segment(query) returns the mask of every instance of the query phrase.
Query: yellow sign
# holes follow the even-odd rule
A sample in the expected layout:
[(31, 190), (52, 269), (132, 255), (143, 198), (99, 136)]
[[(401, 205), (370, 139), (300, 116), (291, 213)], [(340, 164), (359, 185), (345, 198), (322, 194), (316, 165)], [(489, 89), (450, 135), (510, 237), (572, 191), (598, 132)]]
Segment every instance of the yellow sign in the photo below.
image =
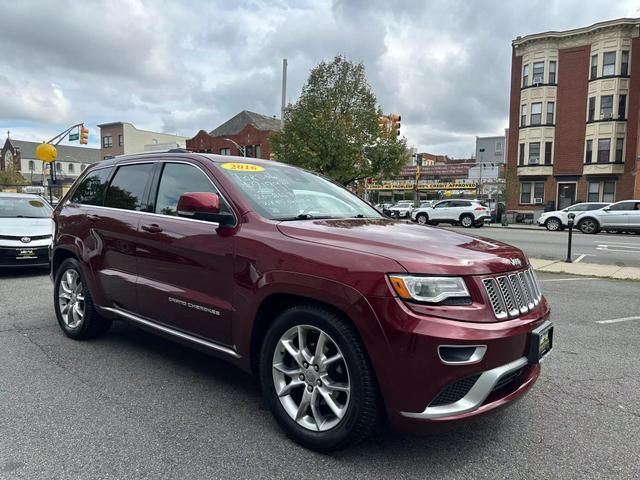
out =
[(254, 172), (263, 171), (264, 169), (263, 167), (258, 165), (245, 163), (223, 163), (222, 168), (233, 171)]
[[(417, 186), (418, 191), (424, 191), (443, 190), (447, 191), (454, 190), (474, 190), (478, 187), (477, 183), (472, 182), (464, 183), (449, 182), (445, 183), (425, 183), (421, 180)], [(371, 191), (382, 190), (380, 191), (391, 190), (415, 190), (416, 188), (416, 183), (412, 181), (389, 181), (391, 182), (375, 183), (367, 185), (367, 189)]]
[(36, 153), (37, 158), (44, 162), (50, 163), (54, 161), (57, 157), (57, 149), (52, 144), (42, 143), (37, 146), (35, 150), (35, 155)]

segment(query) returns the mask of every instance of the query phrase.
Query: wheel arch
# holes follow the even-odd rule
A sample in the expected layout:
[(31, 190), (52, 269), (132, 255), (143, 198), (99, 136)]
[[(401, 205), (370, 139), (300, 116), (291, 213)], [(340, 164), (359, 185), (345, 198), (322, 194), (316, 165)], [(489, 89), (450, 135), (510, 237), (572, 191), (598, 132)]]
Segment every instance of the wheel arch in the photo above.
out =
[(593, 220), (596, 224), (599, 231), (602, 227), (601, 224), (597, 218), (589, 215), (579, 219), (576, 226), (581, 230), (581, 226), (585, 220)]

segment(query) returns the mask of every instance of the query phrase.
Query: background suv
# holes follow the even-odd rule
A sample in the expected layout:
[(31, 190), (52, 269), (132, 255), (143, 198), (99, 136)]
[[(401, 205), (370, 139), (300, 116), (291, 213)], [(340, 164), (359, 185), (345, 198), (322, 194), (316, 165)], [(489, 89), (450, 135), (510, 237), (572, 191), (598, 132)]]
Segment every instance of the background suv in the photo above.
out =
[(556, 231), (563, 230), (568, 224), (568, 215), (571, 211), (577, 215), (582, 212), (590, 211), (600, 209), (609, 205), (609, 203), (584, 202), (567, 207), (561, 210), (543, 213), (537, 220), (538, 225), (545, 227), (550, 231)]
[[(274, 161), (191, 153), (152, 153), (108, 159), (87, 169), (54, 212), (55, 232), (52, 250), (53, 301), (58, 323), (67, 336), (80, 340), (105, 333), (117, 318), (220, 357), (259, 377), (265, 402), (282, 428), (298, 443), (323, 452), (356, 443), (371, 433), (380, 419), (385, 417), (397, 429), (416, 429), (436, 422), (464, 419), (511, 403), (531, 387), (540, 373), (539, 360), (551, 350), (553, 335), (548, 306), (527, 260), (519, 249), (497, 242), (482, 241), (457, 233), (388, 219), (353, 194), (318, 175)], [(163, 400), (161, 390), (154, 402)]]
[(411, 214), (413, 207), (413, 201), (404, 201), (402, 202), (398, 202), (389, 208), (389, 215), (393, 217), (404, 218), (409, 218)]
[(574, 221), (581, 232), (588, 234), (593, 234), (597, 233), (601, 230), (614, 231), (640, 231), (640, 200), (625, 200), (610, 205), (600, 209), (578, 214)]
[(491, 216), (489, 208), (478, 201), (474, 200), (443, 200), (429, 207), (421, 207), (413, 210), (411, 214), (412, 219), (420, 224), (427, 224), (436, 225), (439, 223), (449, 223), (454, 224), (459, 223), (466, 228), (473, 226), (477, 228), (483, 226), (485, 220), (490, 220)]

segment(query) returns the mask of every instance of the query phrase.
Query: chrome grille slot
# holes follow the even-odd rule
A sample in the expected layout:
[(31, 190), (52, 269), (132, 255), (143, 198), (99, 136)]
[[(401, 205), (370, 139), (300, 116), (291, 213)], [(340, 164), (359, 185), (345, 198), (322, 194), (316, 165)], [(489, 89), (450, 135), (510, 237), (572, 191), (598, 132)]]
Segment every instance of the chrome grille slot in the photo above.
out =
[(501, 319), (507, 318), (508, 315), (504, 303), (504, 301), (497, 285), (496, 280), (492, 278), (483, 279), (483, 283), (496, 318)]
[(492, 308), (495, 314), (497, 319), (513, 318), (526, 313), (534, 309), (541, 302), (542, 294), (535, 273), (531, 267), (527, 269), (519, 272), (492, 278), (485, 278), (482, 282), (484, 286)]

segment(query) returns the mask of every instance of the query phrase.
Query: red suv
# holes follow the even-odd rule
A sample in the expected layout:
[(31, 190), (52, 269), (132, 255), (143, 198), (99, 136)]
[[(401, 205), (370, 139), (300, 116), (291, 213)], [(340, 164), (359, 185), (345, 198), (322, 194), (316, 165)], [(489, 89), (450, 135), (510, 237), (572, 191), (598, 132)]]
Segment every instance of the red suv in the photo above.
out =
[(521, 251), (505, 244), (386, 218), (347, 190), (316, 174), (273, 161), (183, 152), (167, 152), (118, 157), (98, 163), (85, 171), (54, 212), (55, 231), (51, 254), (55, 310), (59, 324), (69, 338), (83, 339), (105, 333), (114, 319), (123, 320), (227, 360), (259, 377), (265, 400), (281, 427), (301, 445), (324, 452), (363, 440), (383, 417), (396, 429), (414, 429), (440, 422), (466, 418), (504, 406), (526, 393), (540, 373), (539, 361), (551, 350), (552, 334), (548, 304), (542, 295), (534, 273)]

